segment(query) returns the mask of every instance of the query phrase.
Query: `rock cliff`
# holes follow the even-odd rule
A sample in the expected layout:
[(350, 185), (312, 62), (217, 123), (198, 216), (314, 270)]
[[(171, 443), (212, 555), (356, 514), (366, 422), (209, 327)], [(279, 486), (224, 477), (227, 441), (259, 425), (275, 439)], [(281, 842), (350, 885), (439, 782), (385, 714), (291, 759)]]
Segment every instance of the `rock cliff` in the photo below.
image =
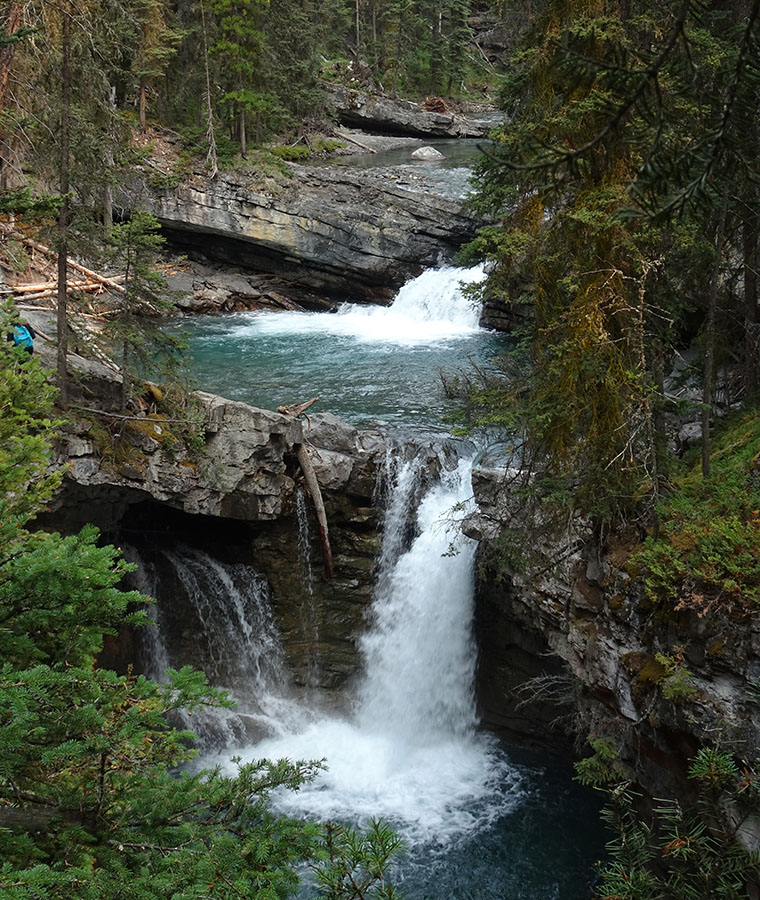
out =
[(462, 243), (474, 236), (478, 223), (473, 213), (463, 210), (461, 198), (442, 196), (439, 188), (427, 187), (423, 177), (393, 176), (384, 172), (292, 165), (292, 177), (262, 182), (241, 175), (221, 174), (214, 180), (196, 175), (174, 189), (145, 190), (144, 200), (177, 245), (198, 248), (206, 255), (230, 263), (271, 272), (307, 286), (350, 295), (355, 299), (386, 300), (410, 277), (449, 258)]
[(685, 790), (685, 764), (700, 746), (722, 735), (741, 757), (754, 758), (760, 748), (760, 707), (755, 699), (760, 671), (760, 627), (756, 620), (717, 611), (701, 617), (696, 612), (667, 610), (647, 602), (634, 558), (639, 538), (632, 534), (612, 537), (600, 557), (588, 549), (594, 545), (585, 523), (577, 520), (571, 529), (537, 547), (538, 555), (516, 566), (504, 526), (516, 527), (536, 546), (542, 523), (524, 505), (518, 493), (510, 489), (510, 470), (484, 467), (474, 470), (473, 483), (478, 509), (465, 523), (465, 532), (481, 540), (477, 614), (480, 643), (480, 694), (485, 724), (561, 742), (563, 732), (609, 737), (618, 749), (623, 770), (650, 791), (672, 790), (674, 782)]

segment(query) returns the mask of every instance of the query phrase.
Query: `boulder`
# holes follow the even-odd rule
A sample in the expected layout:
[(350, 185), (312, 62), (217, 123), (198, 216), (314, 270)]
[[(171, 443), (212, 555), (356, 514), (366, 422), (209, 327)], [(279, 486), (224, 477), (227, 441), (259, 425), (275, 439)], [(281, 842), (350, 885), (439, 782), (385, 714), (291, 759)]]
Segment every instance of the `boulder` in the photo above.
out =
[(445, 158), (443, 154), (433, 147), (429, 146), (424, 146), (416, 150), (411, 154), (411, 158), (417, 160), (439, 160)]

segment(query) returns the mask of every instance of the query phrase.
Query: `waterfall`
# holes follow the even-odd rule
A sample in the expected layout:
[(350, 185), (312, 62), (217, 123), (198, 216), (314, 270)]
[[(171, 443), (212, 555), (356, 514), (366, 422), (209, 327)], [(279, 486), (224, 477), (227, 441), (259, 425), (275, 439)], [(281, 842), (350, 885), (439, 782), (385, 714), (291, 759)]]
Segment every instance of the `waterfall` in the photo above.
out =
[[(455, 520), (471, 494), (469, 464), (463, 463), (426, 491), (417, 506), (426, 459), (391, 465), (393, 481), (388, 490), (382, 558), (371, 622), (361, 644), (366, 673), (357, 692), (354, 714), (346, 719), (326, 714), (304, 726), (236, 751), (244, 760), (258, 758), (327, 759), (328, 770), (314, 783), (277, 799), (283, 811), (323, 819), (365, 820), (377, 816), (397, 826), (409, 843), (445, 842), (481, 829), (521, 800), (520, 776), (507, 763), (490, 738), (477, 732), (473, 686), (475, 650), (471, 632), (473, 543), (461, 535)], [(209, 762), (225, 763), (219, 756)]]
[[(367, 672), (360, 694), (358, 724), (364, 729), (380, 729), (386, 734), (395, 734), (408, 744), (422, 743), (471, 732), (476, 724), (473, 683), (475, 650), (471, 633), (474, 542), (462, 536), (451, 512), (470, 498), (470, 465), (462, 461), (454, 472), (444, 473), (441, 482), (428, 491), (417, 509), (416, 519), (419, 533), (408, 550), (393, 560), (392, 549), (382, 563), (371, 628), (361, 642)], [(393, 501), (387, 510), (385, 527), (386, 541), (393, 549), (403, 528), (406, 510)], [(405, 464), (399, 474), (395, 494), (404, 497), (416, 475), (414, 461)]]
[(304, 594), (301, 606), (301, 625), (303, 634), (309, 638), (307, 670), (307, 687), (313, 692), (318, 688), (320, 671), (319, 630), (319, 621), (315, 603), (313, 573), (311, 558), (311, 543), (305, 494), (303, 488), (299, 486), (296, 492), (296, 513), (298, 528), (298, 541), (302, 567), (302, 581)]
[(401, 287), (389, 307), (343, 303), (337, 313), (259, 312), (242, 314), (234, 318), (236, 339), (263, 336), (328, 334), (370, 343), (411, 344), (427, 344), (447, 339), (468, 337), (479, 331), (479, 307), (462, 289), (462, 285), (475, 284), (485, 279), (485, 266), (480, 265), (466, 269), (450, 266), (427, 270)]
[[(241, 563), (224, 563), (195, 548), (179, 546), (154, 550), (152, 560), (132, 547), (127, 550), (127, 557), (138, 562), (139, 569), (132, 577), (135, 588), (148, 595), (175, 599), (180, 593), (195, 622), (188, 622), (194, 654), (198, 656), (196, 667), (204, 671), (212, 685), (227, 690), (237, 705), (234, 710), (217, 709), (195, 712), (191, 717), (180, 713), (181, 725), (197, 734), (201, 748), (207, 752), (256, 740), (264, 734), (281, 733), (301, 722), (302, 711), (290, 696), (280, 637), (273, 619), (266, 580), (249, 566)], [(165, 681), (167, 668), (174, 664), (166, 633), (178, 631), (178, 623), (172, 619), (170, 601), (149, 606), (148, 611), (156, 624), (145, 629), (142, 644), (143, 669), (154, 680)]]
[(483, 265), (470, 268), (445, 267), (428, 270), (402, 286), (390, 307), (346, 303), (336, 312), (256, 311), (182, 321), (182, 329), (188, 329), (193, 374), (204, 389), (263, 408), (276, 409), (284, 400), (320, 395), (328, 410), (355, 425), (389, 424), (442, 429), (442, 423), (451, 410), (440, 379), (441, 371), (451, 378), (471, 362), (487, 369), (494, 354), (504, 350), (503, 337), (479, 328), (478, 303), (461, 286), (480, 283), (485, 276)]

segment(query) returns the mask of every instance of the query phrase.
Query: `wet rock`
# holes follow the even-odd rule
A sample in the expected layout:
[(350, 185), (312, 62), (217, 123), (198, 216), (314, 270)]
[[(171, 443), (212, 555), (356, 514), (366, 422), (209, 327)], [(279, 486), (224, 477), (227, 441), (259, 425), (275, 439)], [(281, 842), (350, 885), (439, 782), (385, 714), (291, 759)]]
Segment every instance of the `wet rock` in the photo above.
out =
[(410, 158), (417, 160), (439, 160), (444, 158), (444, 154), (443, 154), (433, 147), (429, 146), (425, 146), (413, 151)]

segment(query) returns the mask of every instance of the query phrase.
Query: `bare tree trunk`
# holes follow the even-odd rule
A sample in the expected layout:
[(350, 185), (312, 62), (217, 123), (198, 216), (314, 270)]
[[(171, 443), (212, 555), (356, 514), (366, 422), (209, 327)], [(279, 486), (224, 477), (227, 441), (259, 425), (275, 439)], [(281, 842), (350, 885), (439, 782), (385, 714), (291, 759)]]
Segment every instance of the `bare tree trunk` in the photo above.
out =
[(202, 29), (205, 71), (206, 100), (207, 114), (207, 137), (208, 143), (207, 162), (210, 178), (215, 178), (218, 173), (218, 164), (216, 144), (214, 130), (211, 84), (208, 54), (207, 34), (206, 29), (204, 4), (202, 0), (200, 4), (202, 24)]
[(359, 60), (361, 55), (360, 44), (360, 0), (355, 0), (355, 35), (356, 55), (357, 61)]
[(145, 77), (141, 77), (139, 85), (139, 121), (140, 129), (144, 132), (147, 127), (147, 118), (146, 114), (147, 98), (147, 85)]
[(125, 415), (126, 413), (129, 389), (129, 377), (128, 373), (129, 359), (129, 345), (126, 339), (122, 343), (122, 359), (121, 370), (122, 378), (121, 401), (121, 414)]
[(70, 53), (71, 37), (71, 21), (67, 11), (63, 11), (61, 89), (60, 144), (60, 193), (64, 199), (58, 215), (58, 246), (57, 349), (57, 375), (59, 391), (59, 405), (65, 410), (68, 405), (67, 353), (67, 244), (70, 208), (69, 189), (69, 121), (71, 82)]
[[(111, 143), (106, 151), (106, 165), (107, 169), (106, 178), (103, 195), (103, 223), (106, 229), (110, 230), (113, 224), (113, 185), (111, 179), (114, 163), (114, 157)], [(111, 112), (116, 108), (116, 88), (111, 86), (109, 92), (109, 105)], [(109, 120), (108, 138), (109, 142), (113, 139), (113, 133), (112, 124)]]
[(758, 215), (756, 207), (753, 202), (747, 209), (742, 229), (743, 249), (744, 302), (745, 309), (744, 328), (744, 383), (745, 397), (751, 397), (758, 389), (757, 342), (758, 298)]
[[(238, 123), (239, 139), (241, 150), (241, 155), (243, 159), (247, 159), (246, 113), (242, 105), (241, 104), (238, 115)], [(243, 84), (242, 73), (238, 73), (238, 87), (241, 92), (243, 88)]]
[(332, 580), (334, 573), (332, 552), (329, 537), (328, 524), (320, 487), (306, 447), (301, 443), (297, 448), (297, 457), (303, 473), (306, 486), (314, 504), (319, 528), (326, 578)]
[(713, 406), (715, 357), (715, 338), (718, 290), (729, 193), (725, 191), (716, 226), (715, 245), (716, 256), (708, 291), (708, 309), (705, 330), (705, 341), (702, 410), (702, 433), (701, 442), (703, 479), (709, 478), (711, 466), (710, 455), (711, 448), (710, 433), (710, 420)]
[[(9, 78), (17, 42), (13, 42), (0, 49), (0, 111), (4, 110)], [(25, 3), (19, 2), (11, 2), (4, 23), (4, 30), (9, 35), (14, 35), (20, 28)]]
[[(16, 43), (14, 42), (0, 49), (0, 113), (4, 110), (6, 101), (9, 80), (16, 47)], [(10, 178), (8, 172), (9, 164), (14, 154), (12, 138), (10, 143), (6, 143), (2, 130), (0, 130), (0, 186), (3, 190), (7, 189)], [(15, 34), (21, 26), (25, 4), (20, 2), (11, 2), (4, 23), (4, 29), (9, 36)]]

